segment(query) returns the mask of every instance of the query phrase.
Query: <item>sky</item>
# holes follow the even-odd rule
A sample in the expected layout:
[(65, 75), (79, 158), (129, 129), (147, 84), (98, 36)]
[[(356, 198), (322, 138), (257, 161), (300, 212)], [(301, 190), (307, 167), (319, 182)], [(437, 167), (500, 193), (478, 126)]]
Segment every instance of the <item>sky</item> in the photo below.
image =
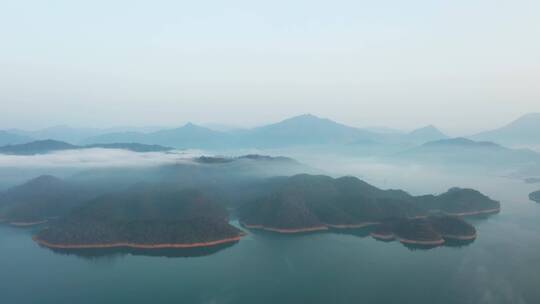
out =
[(383, 126), (399, 129), (411, 129), (432, 123), (450, 134), (466, 134), (501, 126), (527, 112), (540, 112), (540, 1), (457, 0), (451, 1), (319, 1), (315, 0), (281, 1), (106, 1), (2, 0), (0, 4), (0, 129), (15, 128), (33, 129), (63, 124), (79, 127), (145, 126), (179, 126), (187, 122), (253, 126), (278, 121), (291, 116), (309, 113), (358, 127)]

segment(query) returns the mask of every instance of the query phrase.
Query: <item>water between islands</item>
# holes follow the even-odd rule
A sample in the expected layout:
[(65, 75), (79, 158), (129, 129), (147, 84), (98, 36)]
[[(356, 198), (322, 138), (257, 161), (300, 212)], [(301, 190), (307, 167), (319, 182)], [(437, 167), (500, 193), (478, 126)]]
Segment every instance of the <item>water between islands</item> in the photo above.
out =
[(361, 303), (540, 303), (540, 205), (528, 200), (527, 195), (536, 186), (504, 178), (493, 178), (464, 186), (474, 187), (502, 202), (502, 213), (490, 217), (470, 220), (478, 229), (478, 239), (470, 245), (461, 247), (442, 247), (429, 250), (411, 250), (396, 242), (388, 243), (377, 241), (359, 234), (318, 233), (300, 236), (285, 236), (268, 233), (251, 233), (237, 244), (214, 251), (191, 252), (186, 256), (177, 256), (172, 252), (104, 252), (97, 256), (70, 255), (41, 248), (31, 240), (32, 230), (0, 225), (0, 303), (11, 304), (38, 303), (42, 304), (131, 303)]

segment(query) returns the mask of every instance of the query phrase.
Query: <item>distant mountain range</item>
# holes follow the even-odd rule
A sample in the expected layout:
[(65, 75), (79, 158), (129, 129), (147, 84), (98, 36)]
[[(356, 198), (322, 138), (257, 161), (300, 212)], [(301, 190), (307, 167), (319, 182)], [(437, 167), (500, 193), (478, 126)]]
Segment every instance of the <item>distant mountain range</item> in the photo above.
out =
[(127, 142), (133, 142), (145, 144), (152, 144), (172, 146), (176, 148), (206, 148), (223, 146), (231, 136), (227, 133), (216, 131), (189, 123), (182, 127), (173, 129), (167, 129), (149, 133), (133, 132), (121, 132), (109, 133), (89, 138), (83, 141), (84, 144), (106, 143)]
[(181, 127), (168, 129), (146, 128), (124, 128), (108, 129), (72, 128), (65, 126), (58, 126), (36, 131), (24, 131), (15, 129), (0, 131), (0, 146), (26, 143), (37, 140), (44, 140), (51, 139), (77, 145), (105, 144), (118, 143), (136, 143), (169, 146), (176, 148), (200, 148), (204, 149), (219, 148), (267, 148), (308, 145), (348, 144), (369, 141), (377, 143), (400, 142), (407, 142), (415, 144), (420, 144), (430, 140), (447, 138), (448, 137), (431, 125), (409, 133), (391, 132), (372, 129), (362, 129), (349, 126), (327, 119), (307, 114), (289, 118), (277, 123), (249, 129), (233, 128), (224, 129), (210, 128), (189, 123)]
[(31, 131), (16, 129), (5, 130), (10, 134), (21, 136), (26, 139), (26, 141), (12, 142), (6, 142), (1, 145), (14, 144), (38, 140), (54, 139), (55, 140), (68, 142), (72, 144), (79, 144), (87, 138), (104, 134), (115, 132), (151, 132), (159, 130), (159, 127), (144, 127), (140, 128), (130, 127), (119, 127), (102, 129), (94, 128), (75, 128), (63, 125), (37, 130)]
[(540, 113), (529, 113), (521, 117), (507, 125), (497, 129), (480, 133), (472, 136), (469, 138), (476, 140), (492, 141), (500, 144), (512, 146), (517, 145), (525, 146), (530, 145), (540, 145)]
[(447, 164), (459, 164), (468, 166), (473, 165), (475, 166), (483, 164), (493, 166), (500, 166), (520, 164), (526, 165), (529, 164), (540, 164), (540, 154), (531, 150), (525, 149), (511, 149), (492, 142), (476, 141), (464, 138), (453, 138), (428, 142), (422, 145), (397, 154), (396, 158), (426, 162), (434, 162), (442, 165)]
[[(448, 139), (449, 137), (432, 125), (420, 128), (409, 133), (389, 130), (380, 128), (376, 129), (351, 127), (331, 120), (307, 114), (290, 118), (276, 123), (249, 129), (230, 128), (222, 131), (189, 123), (181, 127), (168, 129), (148, 128), (82, 129), (59, 126), (36, 131), (30, 131), (12, 130), (0, 131), (0, 146), (27, 143), (34, 140), (40, 140), (51, 139), (79, 145), (122, 143), (135, 143), (168, 146), (176, 148), (199, 148), (203, 149), (222, 148), (275, 148), (295, 146), (320, 145), (379, 144), (403, 144), (411, 146), (418, 145), (431, 141)], [(540, 113), (531, 113), (523, 116), (504, 127), (467, 137), (477, 141), (491, 141), (502, 145), (521, 146), (527, 146), (540, 145)]]
[(148, 145), (137, 143), (121, 143), (101, 144), (97, 144), (82, 146), (73, 145), (65, 142), (53, 140), (42, 140), (38, 141), (34, 141), (27, 143), (2, 146), (0, 148), (0, 154), (19, 155), (27, 155), (44, 154), (58, 151), (82, 149), (94, 148), (115, 149), (121, 149), (136, 152), (159, 152), (172, 150), (172, 148), (155, 145)]
[(5, 131), (0, 131), (0, 146), (15, 144), (19, 144), (29, 142), (33, 140), (32, 138), (21, 135), (20, 135)]
[(361, 139), (369, 139), (374, 140), (382, 136), (378, 133), (347, 126), (328, 119), (321, 118), (311, 115), (301, 115), (273, 124), (252, 129), (244, 133), (241, 139), (242, 145), (261, 147), (273, 147), (303, 145), (324, 144), (340, 144), (352, 142)]
[(226, 132), (217, 131), (190, 123), (180, 128), (164, 130), (149, 133), (131, 132), (105, 134), (89, 138), (84, 141), (86, 144), (97, 143), (124, 142), (134, 142), (172, 146), (178, 148), (269, 148), (311, 145), (339, 145), (370, 141), (383, 143), (396, 142), (422, 143), (429, 140), (448, 138), (433, 126), (426, 127), (409, 133), (378, 132), (352, 127), (326, 119), (307, 114), (287, 119), (277, 123), (250, 129), (233, 130)]

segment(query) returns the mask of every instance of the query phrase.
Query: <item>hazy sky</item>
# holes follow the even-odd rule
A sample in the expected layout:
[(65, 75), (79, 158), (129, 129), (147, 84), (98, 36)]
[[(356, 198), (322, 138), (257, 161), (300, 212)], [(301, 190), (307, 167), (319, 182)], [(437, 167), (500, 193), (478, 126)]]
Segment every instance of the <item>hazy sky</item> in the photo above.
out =
[(1, 0), (0, 5), (0, 128), (35, 128), (59, 124), (78, 126), (151, 125), (180, 125), (186, 122), (254, 125), (271, 122), (302, 113), (310, 113), (357, 126), (387, 126), (397, 128), (410, 128), (433, 123), (449, 133), (466, 133), (501, 125), (527, 112), (540, 112), (540, 1), (457, 0), (449, 1), (279, 1), (83, 1)]

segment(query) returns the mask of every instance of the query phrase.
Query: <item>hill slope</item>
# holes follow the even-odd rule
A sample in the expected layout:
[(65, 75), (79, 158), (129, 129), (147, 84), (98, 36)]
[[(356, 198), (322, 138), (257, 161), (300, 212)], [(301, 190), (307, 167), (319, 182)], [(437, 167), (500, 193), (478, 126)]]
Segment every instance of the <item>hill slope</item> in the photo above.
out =
[(540, 113), (529, 113), (531, 114), (526, 114), (505, 126), (494, 130), (484, 132), (471, 136), (472, 139), (479, 140), (485, 140), (507, 145), (521, 145), (525, 146), (530, 145), (540, 145)]
[(491, 213), (498, 212), (500, 207), (499, 203), (490, 199), (478, 192), (470, 189), (454, 188), (443, 194), (436, 196), (431, 195), (418, 197), (414, 197), (401, 190), (382, 190), (353, 177), (344, 177), (336, 179), (325, 176), (306, 175), (305, 174), (286, 178), (271, 179), (267, 185), (268, 193), (255, 201), (242, 206), (239, 211), (240, 219), (247, 228), (258, 228), (281, 232), (297, 232), (317, 230), (323, 230), (329, 227), (338, 228), (358, 227), (392, 218), (413, 218), (426, 215), (431, 212), (441, 212), (448, 215), (470, 215), (480, 213)]
[(204, 148), (219, 147), (225, 144), (227, 139), (230, 135), (226, 133), (211, 130), (203, 127), (189, 123), (182, 127), (174, 129), (167, 129), (149, 133), (132, 132), (110, 133), (88, 138), (84, 142), (87, 144), (106, 144), (122, 142), (137, 143), (170, 146), (177, 148)]
[(19, 135), (11, 132), (3, 131), (0, 130), (0, 146), (10, 145), (27, 143), (28, 142), (32, 141), (33, 139), (27, 136)]
[(301, 145), (347, 143), (360, 140), (377, 139), (380, 135), (376, 133), (347, 126), (328, 119), (321, 118), (311, 115), (302, 115), (296, 117), (290, 118), (277, 123), (253, 129), (245, 132), (242, 138), (242, 142), (246, 145), (268, 147), (280, 146)]
[(21, 223), (19, 222), (29, 223), (45, 221), (48, 219), (64, 215), (72, 209), (93, 196), (91, 192), (73, 184), (69, 183), (50, 175), (42, 175), (27, 182), (21, 185), (11, 188), (0, 194), (0, 217), (9, 222)]
[(66, 217), (51, 224), (49, 228), (44, 230), (38, 234), (36, 240), (46, 246), (56, 248), (95, 248), (118, 247), (147, 248), (177, 248), (210, 246), (230, 242), (236, 242), (243, 235), (242, 231), (228, 224), (228, 216), (226, 210), (218, 204), (208, 200), (203, 194), (195, 190), (179, 190), (157, 186), (139, 185), (126, 191), (102, 196), (76, 209)]
[(362, 140), (380, 138), (381, 134), (351, 127), (329, 120), (310, 115), (303, 115), (287, 119), (277, 123), (247, 130), (241, 130), (226, 132), (220, 132), (192, 124), (188, 124), (180, 128), (164, 130), (146, 134), (134, 132), (126, 133), (111, 133), (89, 138), (85, 141), (89, 143), (134, 142), (165, 145), (180, 148), (212, 148), (235, 147), (283, 147), (287, 146), (340, 143), (342, 144)]
[(396, 158), (419, 161), (420, 162), (427, 162), (465, 166), (475, 165), (473, 166), (484, 165), (498, 167), (517, 164), (526, 165), (534, 163), (540, 163), (540, 154), (530, 150), (524, 149), (510, 149), (491, 142), (479, 142), (463, 138), (454, 138), (429, 142), (417, 147), (395, 155)]
[(43, 154), (52, 152), (56, 151), (76, 149), (79, 147), (65, 142), (53, 140), (41, 140), (39, 141), (33, 141), (28, 143), (13, 145), (9, 145), (0, 147), (0, 154), (22, 155), (26, 155)]
[(411, 132), (407, 134), (406, 138), (411, 141), (414, 142), (423, 143), (431, 141), (446, 139), (449, 137), (443, 133), (434, 126), (430, 125), (425, 127), (414, 130)]

